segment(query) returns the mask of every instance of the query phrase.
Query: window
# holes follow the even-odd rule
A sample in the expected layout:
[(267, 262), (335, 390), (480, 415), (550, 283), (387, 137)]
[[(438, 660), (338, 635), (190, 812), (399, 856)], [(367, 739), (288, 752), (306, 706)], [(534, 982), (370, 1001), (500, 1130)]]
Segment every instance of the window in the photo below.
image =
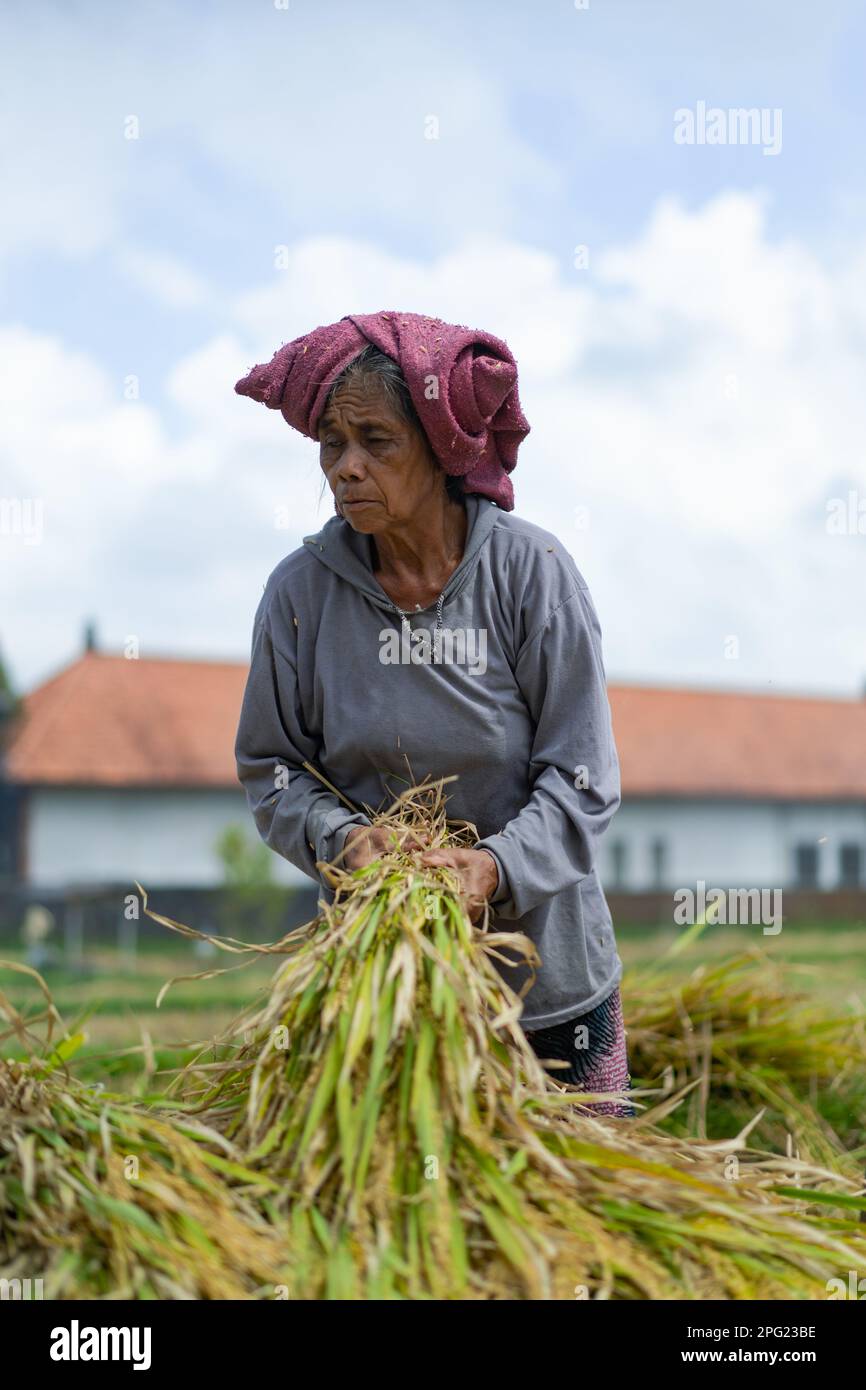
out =
[(16, 788), (0, 783), (0, 880), (12, 880), (16, 874), (17, 862), (19, 796)]
[(857, 844), (841, 844), (839, 852), (839, 887), (859, 887), (863, 877), (863, 869), (862, 864), (863, 854), (861, 846)]
[(661, 840), (654, 840), (651, 845), (651, 855), (653, 886), (657, 889), (663, 889), (667, 882), (667, 844)]
[(817, 844), (803, 844), (795, 846), (796, 885), (799, 888), (816, 888), (818, 884), (819, 853)]
[(627, 866), (627, 844), (621, 840), (612, 841), (611, 848), (612, 878), (612, 886), (618, 890), (624, 890), (626, 886)]

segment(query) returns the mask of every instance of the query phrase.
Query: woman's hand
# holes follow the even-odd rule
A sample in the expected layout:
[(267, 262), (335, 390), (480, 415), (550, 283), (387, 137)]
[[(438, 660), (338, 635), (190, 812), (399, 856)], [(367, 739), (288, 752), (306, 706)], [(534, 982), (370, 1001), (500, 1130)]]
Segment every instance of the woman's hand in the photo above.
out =
[(349, 831), (346, 837), (343, 855), (339, 862), (350, 872), (363, 867), (395, 849), (395, 836), (400, 838), (400, 847), (404, 850), (412, 850), (423, 849), (427, 839), (421, 839), (413, 832), (371, 827), (356, 826)]
[(449, 867), (458, 874), (461, 891), (465, 897), (467, 911), (471, 921), (475, 923), (482, 919), (486, 902), (495, 891), (498, 883), (498, 868), (493, 856), (484, 850), (454, 848), (428, 851), (420, 855), (420, 862), (430, 867)]

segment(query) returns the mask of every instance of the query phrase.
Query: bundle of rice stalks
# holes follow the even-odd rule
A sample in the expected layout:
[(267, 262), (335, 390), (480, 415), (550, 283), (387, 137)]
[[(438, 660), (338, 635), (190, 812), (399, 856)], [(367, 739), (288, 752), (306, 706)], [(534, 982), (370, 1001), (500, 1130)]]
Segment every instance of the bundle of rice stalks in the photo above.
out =
[[(750, 1152), (746, 1132), (722, 1144), (699, 1144), (666, 1135), (636, 1122), (602, 1120), (577, 1106), (577, 1094), (555, 1084), (542, 1072), (519, 1026), (521, 1004), (497, 966), (535, 959), (528, 938), (471, 927), (450, 871), (425, 869), (396, 842), (408, 829), (435, 847), (474, 842), (474, 827), (456, 831), (445, 820), (441, 788), (407, 793), (384, 823), (395, 829), (395, 852), (352, 874), (334, 870), (335, 900), (312, 926), (281, 944), (290, 953), (265, 1000), (236, 1022), (220, 1060), (197, 1059), (178, 1079), (176, 1091), (207, 1125), (225, 1135), (264, 1182), (244, 1187), (273, 1221), (290, 1223), (290, 1297), (531, 1298), (788, 1298), (825, 1297), (827, 1278), (866, 1267), (857, 1184), (797, 1162)], [(832, 1201), (829, 1217), (814, 1210), (822, 1198)]]
[[(245, 1298), (259, 1294), (273, 1298), (275, 1286), (285, 1283), (286, 1242), (240, 1194), (239, 1184), (252, 1177), (235, 1161), (227, 1141), (180, 1116), (175, 1122), (76, 1080), (65, 1065), (83, 1039), (69, 1034), (53, 1046), (53, 1032), (62, 1025), (43, 981), (37, 977), (47, 1002), (44, 1012), (25, 1021), (1, 995), (0, 1008), (21, 1040), (46, 1052), (46, 1056), (23, 1062), (0, 1058), (0, 1278), (42, 1279), (46, 1298)], [(33, 1034), (34, 1023), (47, 1022), (49, 1026), (45, 1044)]]
[(218, 1136), (161, 1120), (33, 1063), (27, 1065), (0, 1060), (0, 1273), (5, 1278), (43, 1278), (45, 1298), (226, 1298), (275, 1297), (275, 1288), (285, 1284), (286, 1242), (224, 1179), (248, 1180), (243, 1168), (222, 1155)]
[(762, 952), (754, 950), (717, 964), (697, 966), (686, 978), (674, 978), (667, 968), (632, 972), (626, 979), (623, 992), (632, 1072), (645, 1082), (673, 1090), (694, 1083), (689, 1099), (678, 1118), (689, 1133), (706, 1136), (712, 1118), (715, 1128), (766, 1107), (760, 1130), (762, 1139), (779, 1145), (789, 1133), (794, 1147), (807, 1159), (855, 1174), (862, 1168), (862, 1153), (844, 1151), (864, 1143), (866, 1120), (866, 1022), (861, 1015), (829, 1015), (822, 1006), (788, 989), (783, 971)]

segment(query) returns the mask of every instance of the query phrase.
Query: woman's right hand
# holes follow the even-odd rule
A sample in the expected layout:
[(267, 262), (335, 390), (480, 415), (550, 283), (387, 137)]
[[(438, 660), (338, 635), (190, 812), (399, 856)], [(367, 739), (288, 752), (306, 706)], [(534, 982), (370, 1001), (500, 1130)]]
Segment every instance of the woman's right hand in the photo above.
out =
[(356, 826), (351, 829), (346, 837), (341, 863), (350, 872), (363, 867), (395, 849), (395, 835), (400, 837), (402, 850), (424, 850), (427, 845), (426, 837), (421, 839), (414, 832), (362, 826)]

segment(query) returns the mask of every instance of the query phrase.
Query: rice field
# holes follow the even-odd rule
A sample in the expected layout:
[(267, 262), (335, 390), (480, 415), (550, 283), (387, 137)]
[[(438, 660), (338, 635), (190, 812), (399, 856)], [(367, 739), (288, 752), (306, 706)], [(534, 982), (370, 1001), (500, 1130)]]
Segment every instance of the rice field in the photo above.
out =
[[(204, 970), (214, 957), (197, 955), (193, 943), (168, 936), (164, 943), (141, 946), (134, 966), (110, 943), (87, 951), (85, 977), (61, 967), (43, 971), (61, 1015), (71, 1021), (86, 1013), (87, 1042), (80, 1055), (87, 1071), (89, 1057), (101, 1058), (105, 1051), (140, 1047), (142, 1030), (151, 1039), (157, 1052), (166, 1044), (193, 1042), (220, 1032), (269, 978), (273, 967), (266, 959), (254, 960), (247, 970), (213, 980), (176, 985), (158, 1010), (155, 1000), (167, 979)], [(817, 924), (787, 928), (769, 944), (752, 930), (727, 927), (709, 928), (689, 952), (664, 964), (664, 976), (672, 983), (686, 979), (696, 965), (730, 959), (753, 945), (765, 950), (772, 961), (784, 966), (789, 987), (803, 992), (827, 1010), (845, 1010), (866, 1003), (866, 934), (861, 927)], [(678, 931), (672, 927), (642, 928), (617, 925), (618, 947), (625, 966), (624, 1005), (629, 1010), (631, 977), (642, 968), (658, 965), (677, 937)], [(36, 983), (21, 976), (15, 981), (14, 996), (22, 1004), (38, 995)], [(112, 1059), (112, 1075), (138, 1070), (137, 1054)], [(0, 958), (24, 963), (24, 953), (16, 943), (0, 941)]]
[(44, 1277), (49, 1297), (401, 1299), (818, 1299), (842, 1270), (865, 1273), (866, 1031), (854, 932), (788, 930), (763, 950), (743, 931), (709, 928), (684, 951), (670, 930), (619, 932), (627, 970), (623, 991), (637, 1114), (613, 1120), (543, 1071), (519, 1028), (520, 1004), (495, 965), (503, 948), (534, 956), (528, 938), (471, 928), (448, 870), (423, 870), (399, 845), (399, 833), (422, 824), (434, 844), (461, 843), (461, 832), (446, 824), (440, 794), (415, 789), (383, 821), (395, 831), (394, 852), (355, 874), (332, 870), (337, 899), (316, 922), (271, 948), (226, 939), (203, 947), (201, 934), (167, 921), (165, 947), (141, 952), (135, 969), (120, 969), (110, 951), (93, 955), (86, 978), (57, 970), (48, 983), (9, 962), (0, 980), (3, 1036), (0, 1065), (0, 1275)]

